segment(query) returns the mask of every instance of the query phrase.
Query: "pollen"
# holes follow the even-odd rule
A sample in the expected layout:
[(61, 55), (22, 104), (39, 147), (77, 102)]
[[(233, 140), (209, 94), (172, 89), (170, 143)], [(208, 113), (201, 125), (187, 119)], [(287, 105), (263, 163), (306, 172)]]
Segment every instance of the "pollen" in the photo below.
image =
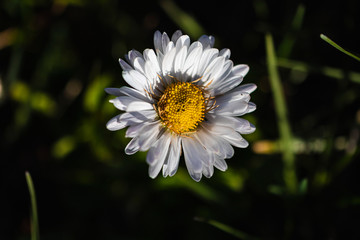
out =
[(175, 82), (168, 86), (164, 91), (160, 99), (157, 104), (157, 111), (160, 118), (164, 126), (179, 135), (184, 134), (190, 133), (196, 131), (198, 126), (204, 119), (205, 114), (206, 100), (203, 91), (197, 86), (192, 83), (186, 82)]

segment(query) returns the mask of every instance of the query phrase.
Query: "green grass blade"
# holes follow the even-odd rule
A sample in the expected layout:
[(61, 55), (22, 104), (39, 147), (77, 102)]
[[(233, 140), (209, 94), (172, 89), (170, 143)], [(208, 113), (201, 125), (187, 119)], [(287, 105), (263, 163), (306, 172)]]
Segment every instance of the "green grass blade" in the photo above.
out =
[(297, 190), (297, 182), (295, 170), (295, 157), (294, 152), (292, 148), (292, 135), (287, 117), (287, 109), (280, 78), (277, 67), (277, 62), (275, 51), (271, 34), (266, 34), (265, 39), (266, 48), (267, 54), (267, 61), (268, 69), (270, 80), (271, 88), (273, 93), (275, 108), (277, 119), (281, 144), (282, 148), (282, 155), (284, 166), (283, 175), (287, 190), (291, 193), (295, 193)]
[(204, 34), (205, 32), (202, 26), (191, 16), (178, 7), (174, 1), (172, 0), (159, 0), (160, 6), (161, 6), (171, 19), (191, 37), (193, 38), (197, 38)]
[(351, 53), (340, 46), (325, 35), (324, 34), (320, 34), (320, 38), (322, 39), (340, 51), (353, 58), (357, 60), (358, 61), (360, 61), (360, 57), (357, 56)]
[(213, 220), (209, 219), (197, 218), (199, 217), (195, 218), (196, 221), (203, 222), (213, 226), (237, 238), (245, 240), (257, 240), (260, 238), (257, 238), (246, 233), (242, 231), (240, 231), (229, 226), (220, 222)]
[(329, 77), (342, 80), (346, 80), (347, 79), (355, 83), (360, 83), (360, 72), (348, 71), (343, 70), (343, 69), (326, 66), (325, 66), (310, 64), (300, 61), (293, 60), (285, 58), (277, 58), (277, 63), (278, 67), (286, 68), (289, 69), (307, 74), (312, 73), (317, 73)]
[(289, 57), (294, 46), (296, 41), (296, 37), (302, 25), (304, 19), (305, 13), (305, 6), (302, 4), (300, 4), (297, 9), (290, 27), (290, 31), (286, 32), (282, 42), (279, 46), (278, 52), (278, 56), (285, 57)]
[(39, 240), (39, 228), (38, 221), (37, 208), (36, 199), (35, 190), (30, 173), (26, 171), (25, 174), (26, 179), (30, 195), (31, 201), (31, 240)]

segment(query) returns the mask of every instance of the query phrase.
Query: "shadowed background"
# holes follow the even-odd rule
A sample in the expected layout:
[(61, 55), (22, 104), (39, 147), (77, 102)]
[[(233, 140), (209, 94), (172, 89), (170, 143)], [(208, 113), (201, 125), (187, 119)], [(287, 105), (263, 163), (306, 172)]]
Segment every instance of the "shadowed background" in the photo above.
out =
[[(359, 180), (360, 62), (347, 56), (320, 39), (321, 32), (354, 53), (359, 52), (359, 38), (358, 34), (360, 1), (350, 0), (338, 2), (320, 1), (240, 1), (236, 7), (233, 1), (222, 1), (212, 4), (208, 1), (129, 1), (99, 0), (90, 2), (81, 0), (34, 1), (4, 0), (0, 5), (0, 239), (30, 239), (30, 199), (25, 179), (25, 171), (30, 171), (36, 189), (41, 239), (233, 239), (237, 236), (244, 239), (359, 239), (360, 190), (357, 184)], [(214, 176), (196, 183), (189, 177), (183, 160), (175, 177), (163, 179), (160, 175), (155, 181), (148, 177), (144, 153), (126, 156), (124, 149), (129, 140), (124, 137), (125, 130), (110, 132), (105, 127), (107, 120), (119, 113), (108, 101), (112, 97), (105, 95), (104, 88), (125, 86), (117, 60), (132, 49), (142, 51), (146, 48), (153, 48), (153, 35), (156, 30), (165, 31), (170, 35), (179, 28), (193, 40), (204, 34), (216, 36), (215, 48), (230, 48), (234, 64), (248, 63), (250, 70), (243, 83), (255, 83), (259, 87), (252, 95), (252, 101), (257, 104), (257, 110), (244, 117), (257, 126), (256, 133), (243, 136), (251, 143), (247, 149), (235, 149), (235, 156), (227, 161), (229, 168), (226, 172), (215, 171)], [(292, 137), (290, 144), (296, 162), (289, 171), (283, 158), (284, 146), (280, 140), (274, 92), (269, 80), (267, 53), (265, 38), (266, 33), (272, 34)], [(284, 177), (290, 171), (296, 171), (296, 179), (289, 185)], [(222, 226), (230, 227), (229, 233)]]

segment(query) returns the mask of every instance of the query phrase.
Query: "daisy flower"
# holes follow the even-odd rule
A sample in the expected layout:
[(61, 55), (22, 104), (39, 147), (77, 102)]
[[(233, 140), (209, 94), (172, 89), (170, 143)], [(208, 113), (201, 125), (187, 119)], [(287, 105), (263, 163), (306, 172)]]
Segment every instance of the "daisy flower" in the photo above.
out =
[(245, 119), (238, 117), (255, 110), (256, 106), (250, 101), (250, 93), (257, 89), (255, 84), (240, 84), (250, 68), (246, 64), (234, 65), (230, 58), (230, 50), (213, 48), (215, 39), (211, 36), (204, 35), (191, 44), (189, 36), (183, 35), (181, 31), (176, 31), (170, 39), (167, 34), (157, 31), (154, 35), (154, 43), (155, 49), (146, 49), (141, 53), (133, 49), (125, 56), (125, 60), (119, 59), (120, 66), (123, 70), (122, 76), (131, 87), (125, 86), (118, 88), (105, 88), (106, 92), (117, 97), (109, 101), (117, 108), (124, 112), (112, 118), (106, 125), (109, 130), (114, 131), (128, 127), (125, 136), (132, 139), (125, 148), (125, 153), (130, 155), (140, 151), (148, 151), (146, 160), (149, 165), (149, 176), (154, 179), (161, 170), (164, 177), (173, 176), (177, 171), (181, 155), (183, 155), (188, 172), (195, 181), (200, 181), (203, 175), (208, 178), (213, 175), (214, 167), (222, 171), (227, 169), (226, 159), (231, 158), (234, 154), (233, 146), (246, 149), (248, 142), (240, 135), (255, 132), (255, 127)]

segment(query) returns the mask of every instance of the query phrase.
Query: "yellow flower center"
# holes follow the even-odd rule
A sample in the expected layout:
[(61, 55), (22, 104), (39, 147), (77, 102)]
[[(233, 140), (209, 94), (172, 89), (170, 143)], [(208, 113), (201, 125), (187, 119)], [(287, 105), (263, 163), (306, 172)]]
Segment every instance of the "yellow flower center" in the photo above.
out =
[(157, 111), (160, 118), (165, 126), (169, 129), (178, 134), (184, 134), (195, 131), (199, 123), (204, 120), (205, 110), (205, 99), (203, 91), (200, 88), (193, 84), (188, 82), (177, 82), (173, 83), (166, 88), (163, 94), (157, 104)]

